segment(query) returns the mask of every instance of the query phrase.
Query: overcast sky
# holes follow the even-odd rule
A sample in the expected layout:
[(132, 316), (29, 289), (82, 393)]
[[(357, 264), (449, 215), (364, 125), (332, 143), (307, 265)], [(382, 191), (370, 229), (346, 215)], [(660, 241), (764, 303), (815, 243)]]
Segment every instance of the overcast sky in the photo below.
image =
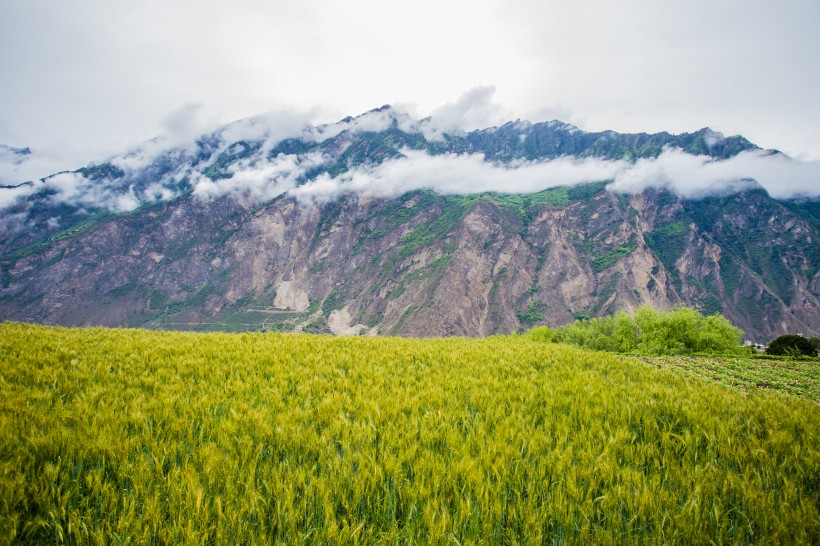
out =
[(538, 121), (558, 118), (588, 130), (685, 132), (708, 126), (727, 135), (742, 134), (760, 146), (779, 149), (799, 159), (820, 159), (820, 2), (813, 0), (762, 1), (758, 0), (578, 0), (574, 1), (496, 0), (449, 1), (213, 0), (1, 0), (0, 7), (0, 144), (27, 147), (52, 162), (41, 168), (78, 168), (168, 131), (184, 137), (232, 120), (266, 112), (288, 110), (310, 122), (331, 122), (390, 102), (419, 115), (454, 112), (444, 107), (476, 88), (495, 87), (495, 93), (473, 93), (484, 103), (464, 115), (466, 125), (489, 125), (516, 118)]

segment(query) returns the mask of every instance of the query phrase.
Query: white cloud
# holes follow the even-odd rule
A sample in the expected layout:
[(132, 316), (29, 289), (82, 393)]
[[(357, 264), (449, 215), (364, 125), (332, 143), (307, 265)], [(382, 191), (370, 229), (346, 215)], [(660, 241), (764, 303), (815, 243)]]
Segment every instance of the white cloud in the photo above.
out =
[(130, 174), (148, 166), (163, 154), (168, 153), (180, 157), (195, 151), (197, 139), (211, 131), (216, 123), (215, 120), (205, 120), (202, 116), (202, 105), (198, 103), (185, 103), (166, 115), (161, 124), (162, 133), (158, 136), (121, 154), (109, 158), (108, 161)]
[(544, 162), (517, 162), (510, 165), (488, 163), (482, 154), (460, 154), (430, 155), (425, 152), (404, 150), (405, 157), (388, 160), (378, 165), (358, 167), (333, 178), (326, 174), (292, 190), (290, 194), (304, 201), (326, 202), (348, 192), (374, 197), (394, 197), (411, 190), (430, 189), (443, 194), (472, 194), (492, 191), (510, 193), (530, 193), (560, 185), (569, 185), (611, 179), (627, 165), (623, 162), (594, 159), (577, 159), (566, 157)]
[(150, 202), (161, 201), (169, 201), (177, 196), (177, 192), (167, 187), (160, 183), (156, 182), (147, 186), (143, 192), (144, 198)]
[(93, 183), (76, 173), (64, 172), (46, 178), (42, 180), (9, 188), (0, 188), (0, 209), (6, 208), (13, 205), (20, 199), (44, 190), (52, 192), (48, 199), (55, 204), (69, 204), (80, 207), (89, 207), (106, 209), (116, 212), (125, 212), (136, 209), (142, 203), (130, 185), (125, 191), (106, 185)]
[(202, 103), (182, 103), (182, 105), (165, 116), (161, 123), (161, 127), (163, 131), (162, 140), (164, 145), (170, 148), (189, 144), (205, 133), (217, 123), (213, 120), (209, 122), (202, 118)]
[(469, 131), (499, 125), (513, 118), (512, 114), (500, 104), (492, 102), (492, 98), (496, 91), (496, 86), (479, 86), (466, 91), (455, 103), (448, 103), (438, 108), (431, 113), (430, 117), (419, 124), (419, 128), (428, 140), (442, 140), (444, 133), (457, 134)]
[[(719, 126), (729, 134), (739, 133), (764, 146), (820, 157), (820, 148), (820, 71), (811, 69), (820, 63), (819, 3), (807, 0), (774, 4), (764, 0), (671, 3), (646, 0), (613, 3), (602, 0), (575, 2), (516, 0), (511, 1), (384, 3), (368, 0), (347, 3), (319, 0), (308, 2), (269, 2), (238, 0), (229, 7), (214, 0), (117, 2), (44, 0), (35, 2), (0, 1), (0, 48), (12, 54), (0, 55), (0, 103), (5, 105), (0, 141), (39, 150), (78, 144), (61, 168), (71, 169), (118, 152), (158, 134), (166, 114), (184, 103), (201, 103), (225, 122), (286, 105), (308, 109), (320, 103), (333, 114), (322, 121), (334, 120), (381, 104), (416, 101), (426, 114), (470, 87), (484, 83), (499, 85), (497, 99), (525, 119), (562, 119), (593, 130), (682, 132), (705, 126)], [(530, 116), (546, 105), (565, 105), (567, 111)], [(583, 116), (566, 119), (574, 111)]]
[(255, 142), (262, 141), (270, 148), (285, 139), (303, 137), (307, 129), (317, 114), (316, 111), (302, 111), (295, 109), (284, 109), (270, 112), (230, 123), (220, 130), (219, 134), (226, 145), (241, 141)]
[(38, 150), (23, 154), (12, 148), (0, 144), (0, 185), (15, 185), (43, 177), (65, 169), (64, 161), (60, 158), (59, 154), (42, 153)]
[(232, 177), (224, 179), (214, 180), (200, 174), (194, 178), (194, 195), (203, 200), (210, 200), (226, 195), (247, 198), (260, 202), (276, 197), (296, 187), (300, 176), (324, 163), (326, 160), (320, 153), (301, 155), (280, 155), (269, 160), (241, 160), (231, 167)]
[(155, 139), (146, 143), (123, 154), (109, 159), (112, 164), (126, 171), (133, 172), (140, 170), (150, 165), (157, 157), (161, 153), (167, 149), (163, 142), (160, 142)]
[(29, 196), (35, 191), (34, 185), (30, 183), (12, 187), (0, 187), (0, 210), (10, 207), (16, 204), (19, 199)]
[(116, 212), (125, 212), (133, 210), (139, 207), (141, 203), (135, 194), (131, 185), (124, 192), (103, 184), (94, 184), (79, 174), (75, 173), (65, 172), (46, 178), (42, 183), (49, 189), (55, 192), (49, 199), (55, 203), (67, 203), (81, 207), (90, 207), (107, 209)]
[[(409, 116), (392, 109), (384, 109), (326, 126), (306, 128), (299, 116), (285, 117), (286, 122), (280, 126), (264, 118), (235, 123), (222, 130), (222, 150), (234, 140), (262, 141), (263, 145), (250, 156), (228, 166), (228, 178), (214, 180), (202, 174), (210, 163), (195, 164), (187, 149), (179, 148), (170, 151), (179, 166), (136, 194), (127, 177), (118, 183), (91, 182), (79, 174), (63, 172), (31, 185), (0, 189), (0, 208), (7, 208), (35, 191), (46, 188), (55, 192), (50, 198), (53, 202), (71, 203), (81, 207), (103, 207), (118, 212), (132, 210), (142, 203), (175, 198), (178, 192), (167, 183), (187, 175), (192, 182), (194, 194), (203, 201), (225, 196), (260, 202), (288, 193), (305, 202), (325, 202), (345, 193), (387, 198), (418, 189), (430, 189), (443, 194), (469, 194), (485, 192), (530, 193), (557, 186), (611, 180), (608, 190), (622, 193), (638, 193), (650, 188), (665, 188), (684, 198), (697, 199), (705, 196), (733, 193), (759, 184), (775, 198), (820, 197), (820, 161), (796, 161), (783, 155), (762, 150), (744, 152), (726, 160), (688, 154), (679, 149), (667, 148), (656, 158), (641, 159), (633, 163), (590, 158), (561, 157), (550, 161), (517, 161), (507, 164), (488, 162), (482, 154), (455, 154), (431, 155), (423, 151), (404, 149), (402, 157), (389, 159), (379, 164), (365, 164), (333, 177), (326, 173), (313, 177), (314, 170), (335, 160), (318, 152), (270, 157), (270, 151), (286, 134), (309, 140), (321, 140), (342, 131), (380, 131), (395, 123), (412, 130), (418, 127)], [(156, 158), (160, 144), (149, 145), (112, 161), (134, 175)], [(715, 133), (708, 136), (716, 142), (721, 136)]]
[(0, 144), (0, 162), (16, 165), (20, 165), (21, 164), (30, 158), (31, 154), (30, 150), (17, 149)]
[(335, 198), (344, 193), (352, 193), (375, 197), (393, 197), (412, 190), (429, 189), (445, 194), (469, 194), (493, 191), (507, 193), (532, 193), (552, 187), (607, 180), (613, 180), (607, 189), (621, 193), (639, 193), (649, 188), (665, 188), (684, 198), (695, 199), (711, 195), (732, 194), (759, 184), (775, 198), (820, 197), (820, 162), (802, 162), (761, 150), (745, 152), (727, 160), (716, 160), (708, 156), (695, 156), (671, 147), (656, 158), (638, 160), (635, 164), (624, 161), (611, 161), (591, 158), (581, 159), (562, 157), (550, 161), (530, 162), (517, 162), (507, 165), (488, 163), (482, 154), (443, 155), (433, 156), (421, 151), (404, 150), (405, 157), (388, 160), (379, 165), (361, 166), (332, 178), (326, 173), (288, 192), (301, 200), (324, 202)]
[(762, 150), (747, 151), (725, 160), (717, 160), (708, 156), (697, 156), (688, 154), (678, 149), (666, 149), (657, 159), (640, 159), (632, 166), (619, 172), (608, 189), (615, 192), (628, 193), (638, 193), (649, 188), (666, 188), (683, 197), (696, 198), (712, 195), (733, 193), (757, 184), (766, 189), (772, 197), (780, 199), (803, 196), (808, 197), (820, 197), (820, 161), (800, 161)]
[(395, 124), (400, 129), (406, 132), (420, 132), (420, 123), (407, 113), (396, 108), (387, 106), (372, 110), (353, 118), (346, 118), (338, 122), (314, 127), (306, 127), (302, 134), (302, 138), (315, 142), (320, 142), (338, 135), (345, 131), (353, 133), (372, 132), (379, 132), (387, 130)]

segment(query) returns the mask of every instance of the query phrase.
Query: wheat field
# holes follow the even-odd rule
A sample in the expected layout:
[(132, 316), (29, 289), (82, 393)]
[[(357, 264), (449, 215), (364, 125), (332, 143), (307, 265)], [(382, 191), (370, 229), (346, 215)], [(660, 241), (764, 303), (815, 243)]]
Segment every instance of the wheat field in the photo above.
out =
[(529, 340), (522, 336), (467, 339), (340, 338), (290, 334), (198, 334), (116, 329), (70, 329), (6, 323), (0, 325), (0, 544), (248, 544), (265, 543), (370, 544), (676, 544), (813, 543), (820, 535), (820, 405), (794, 397), (740, 392), (693, 379), (629, 358)]

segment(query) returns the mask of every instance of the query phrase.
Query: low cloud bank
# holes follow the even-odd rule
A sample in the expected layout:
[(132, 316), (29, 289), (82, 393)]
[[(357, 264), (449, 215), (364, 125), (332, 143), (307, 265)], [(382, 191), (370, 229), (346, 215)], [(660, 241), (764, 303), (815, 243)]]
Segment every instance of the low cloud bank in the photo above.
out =
[(209, 200), (227, 195), (237, 198), (249, 198), (254, 201), (261, 202), (276, 197), (297, 187), (300, 177), (312, 169), (321, 166), (326, 160), (320, 153), (300, 155), (282, 155), (260, 164), (252, 164), (247, 160), (239, 161), (231, 167), (232, 176), (226, 179), (214, 180), (200, 174), (194, 180), (194, 195), (203, 200)]
[[(115, 212), (127, 212), (137, 208), (147, 200), (136, 195), (132, 186), (123, 189), (102, 184), (93, 184), (80, 174), (71, 172), (63, 172), (35, 182), (30, 182), (11, 187), (0, 188), (0, 210), (13, 206), (20, 200), (38, 192), (46, 191), (48, 195), (47, 199), (53, 204), (68, 204), (81, 208), (105, 209)], [(173, 195), (161, 192), (156, 196), (161, 199), (171, 199)]]
[(777, 199), (820, 197), (820, 162), (803, 162), (761, 150), (745, 152), (726, 160), (688, 154), (678, 149), (666, 149), (659, 157), (634, 161), (563, 157), (549, 161), (520, 161), (504, 164), (488, 162), (482, 154), (455, 154), (431, 155), (423, 151), (404, 149), (402, 157), (387, 160), (380, 164), (365, 164), (332, 177), (326, 172), (315, 175), (323, 166), (330, 166), (335, 160), (318, 152), (267, 157), (266, 146), (251, 157), (236, 162), (228, 168), (229, 177), (213, 180), (188, 164), (137, 194), (130, 185), (117, 186), (100, 181), (91, 182), (78, 173), (61, 173), (31, 184), (0, 189), (0, 208), (6, 208), (36, 191), (49, 190), (52, 203), (67, 203), (82, 207), (106, 208), (119, 212), (132, 210), (147, 202), (172, 199), (179, 194), (165, 183), (183, 174), (190, 179), (195, 197), (206, 200), (227, 196), (261, 202), (286, 193), (306, 203), (324, 203), (347, 193), (370, 197), (391, 198), (413, 190), (428, 189), (444, 194), (460, 195), (486, 192), (531, 193), (554, 187), (610, 180), (607, 190), (618, 193), (635, 194), (651, 188), (669, 190), (681, 197), (691, 199), (735, 193), (759, 185)]
[[(486, 192), (531, 193), (554, 187), (610, 180), (607, 190), (631, 195), (652, 188), (669, 190), (681, 197), (692, 199), (733, 193), (760, 185), (775, 199), (820, 198), (820, 161), (801, 161), (763, 150), (747, 151), (725, 160), (688, 154), (677, 148), (667, 148), (657, 157), (633, 161), (564, 157), (548, 161), (516, 161), (505, 164), (490, 162), (481, 154), (455, 154), (433, 155), (423, 151), (404, 149), (401, 157), (359, 166), (332, 177), (328, 173), (316, 174), (324, 166), (331, 166), (338, 159), (316, 152), (269, 157), (277, 144), (288, 138), (317, 143), (344, 132), (379, 132), (395, 126), (404, 131), (421, 133), (432, 141), (466, 123), (482, 124), (505, 113), (490, 101), (493, 88), (475, 88), (455, 103), (442, 107), (437, 117), (420, 120), (388, 107), (326, 125), (314, 126), (305, 123), (306, 113), (273, 113), (232, 123), (195, 142), (187, 140), (198, 131), (198, 105), (187, 105), (166, 120), (169, 137), (157, 139), (109, 161), (125, 174), (117, 180), (89, 180), (77, 173), (63, 172), (32, 183), (0, 188), (0, 209), (11, 207), (26, 197), (45, 190), (50, 202), (125, 212), (148, 202), (169, 200), (179, 195), (178, 180), (188, 179), (197, 198), (205, 200), (228, 196), (260, 202), (287, 193), (304, 202), (325, 202), (345, 193), (387, 198), (418, 189), (429, 189), (444, 194), (466, 194)], [(215, 159), (239, 140), (259, 144), (253, 155), (235, 162), (227, 168), (228, 178), (212, 179), (204, 174)], [(18, 172), (37, 156), (7, 147), (0, 147), (0, 164)], [(146, 187), (145, 181), (157, 164), (174, 165)], [(169, 143), (189, 142), (169, 149)]]
[(62, 203), (68, 203), (81, 207), (88, 207), (103, 208), (117, 212), (125, 212), (136, 209), (141, 203), (131, 186), (124, 190), (116, 190), (103, 184), (99, 185), (92, 185), (82, 176), (76, 173), (61, 173), (48, 178), (44, 182), (55, 192), (51, 197), (52, 201)]
[(19, 199), (24, 198), (35, 191), (33, 185), (34, 184), (22, 184), (18, 186), (10, 187), (0, 187), (0, 210), (10, 207), (17, 203)]
[(626, 166), (626, 162), (591, 159), (579, 160), (567, 157), (545, 162), (517, 162), (509, 165), (495, 164), (486, 161), (483, 154), (462, 154), (430, 155), (424, 152), (404, 150), (405, 157), (386, 161), (379, 165), (364, 166), (350, 170), (334, 178), (324, 174), (288, 192), (302, 201), (326, 202), (346, 193), (353, 193), (371, 197), (394, 197), (409, 191), (421, 189), (430, 189), (443, 194), (467, 194), (487, 192), (530, 193), (561, 185), (569, 185), (610, 179)]
[[(318, 110), (285, 109), (245, 119), (215, 129), (217, 120), (206, 118), (201, 104), (185, 103), (164, 118), (161, 136), (106, 160), (124, 173), (115, 180), (85, 180), (81, 175), (64, 172), (70, 152), (49, 149), (31, 151), (0, 145), (0, 186), (0, 209), (9, 208), (34, 193), (45, 190), (51, 202), (126, 211), (148, 202), (171, 199), (179, 195), (179, 181), (188, 180), (201, 200), (226, 195), (261, 201), (287, 193), (307, 202), (323, 202), (346, 192), (387, 198), (422, 187), (450, 195), (491, 191), (514, 193), (534, 192), (556, 186), (607, 180), (611, 192), (638, 193), (650, 188), (665, 188), (684, 198), (698, 199), (704, 196), (733, 193), (759, 184), (778, 200), (797, 197), (820, 198), (820, 161), (801, 161), (760, 150), (742, 153), (726, 160), (690, 155), (678, 149), (666, 149), (659, 157), (633, 162), (570, 158), (503, 164), (489, 162), (481, 154), (433, 155), (418, 151), (402, 150), (403, 157), (354, 168), (333, 177), (327, 174), (315, 175), (317, 169), (337, 159), (317, 153), (269, 157), (278, 143), (291, 138), (310, 143), (319, 143), (343, 133), (380, 132), (395, 127), (407, 133), (421, 134), (430, 142), (505, 123), (513, 115), (494, 99), (494, 86), (473, 87), (456, 100), (439, 107), (423, 119), (396, 108), (385, 107), (333, 123), (316, 125), (323, 114)], [(219, 155), (241, 140), (257, 147), (253, 156), (232, 164), (227, 170), (229, 177), (213, 181), (204, 174)], [(708, 143), (722, 137), (716, 133), (704, 135)], [(59, 173), (40, 180), (44, 173)]]
[(642, 159), (618, 173), (613, 182), (607, 187), (610, 191), (629, 194), (639, 193), (649, 188), (665, 188), (682, 197), (694, 199), (714, 195), (731, 194), (759, 184), (774, 198), (783, 199), (802, 197), (813, 198), (820, 197), (820, 161), (807, 162), (797, 161), (781, 154), (760, 150), (744, 152), (725, 160), (719, 160), (706, 156), (688, 154), (679, 149), (666, 149), (657, 159)]
[(565, 157), (549, 161), (500, 164), (487, 162), (482, 154), (460, 154), (430, 155), (422, 151), (403, 150), (404, 157), (388, 160), (378, 165), (366, 165), (355, 168), (334, 177), (324, 173), (301, 185), (295, 184), (308, 170), (322, 164), (323, 157), (315, 156), (301, 166), (289, 159), (287, 177), (277, 173), (264, 184), (259, 181), (272, 166), (243, 168), (240, 178), (224, 190), (220, 190), (216, 182), (207, 194), (211, 196), (227, 191), (234, 193), (242, 186), (241, 180), (254, 181), (249, 192), (262, 198), (271, 198), (286, 192), (305, 202), (326, 202), (346, 193), (375, 197), (394, 197), (411, 190), (428, 189), (444, 194), (466, 194), (488, 192), (515, 193), (531, 193), (554, 187), (610, 180), (607, 190), (618, 193), (635, 194), (651, 188), (668, 190), (683, 198), (692, 199), (736, 193), (745, 189), (761, 186), (777, 199), (820, 197), (820, 162), (802, 162), (761, 150), (745, 152), (727, 160), (716, 160), (708, 156), (695, 156), (676, 149), (666, 149), (659, 157), (635, 162)]

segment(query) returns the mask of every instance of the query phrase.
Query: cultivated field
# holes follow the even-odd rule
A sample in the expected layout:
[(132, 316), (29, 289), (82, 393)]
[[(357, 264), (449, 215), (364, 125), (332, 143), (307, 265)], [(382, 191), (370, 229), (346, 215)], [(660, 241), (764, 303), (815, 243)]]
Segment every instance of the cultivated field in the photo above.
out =
[(574, 543), (599, 544), (812, 543), (820, 534), (820, 407), (814, 400), (726, 388), (628, 358), (514, 337), (431, 340), (338, 338), (287, 334), (204, 334), (95, 329), (64, 329), (3, 323), (0, 327), (0, 543), (222, 544), (231, 543)]
[(747, 392), (754, 391), (759, 392), (772, 391), (808, 399), (820, 404), (820, 359), (799, 359), (757, 356), (753, 357), (675, 356), (641, 356), (636, 358), (646, 363), (696, 376)]

